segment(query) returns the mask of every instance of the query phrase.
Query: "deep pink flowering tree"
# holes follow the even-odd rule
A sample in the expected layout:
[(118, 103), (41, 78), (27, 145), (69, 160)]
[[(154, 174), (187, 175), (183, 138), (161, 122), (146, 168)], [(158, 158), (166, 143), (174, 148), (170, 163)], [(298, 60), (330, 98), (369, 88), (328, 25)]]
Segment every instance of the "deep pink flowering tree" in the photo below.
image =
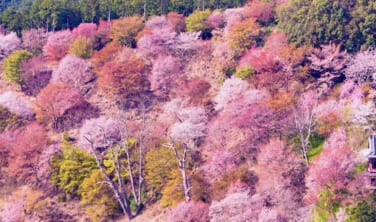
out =
[(57, 61), (64, 57), (68, 52), (70, 46), (73, 40), (73, 38), (72, 34), (70, 30), (64, 30), (56, 32), (55, 32), (49, 35), (47, 42), (44, 46), (43, 49), (43, 54), (51, 61)]

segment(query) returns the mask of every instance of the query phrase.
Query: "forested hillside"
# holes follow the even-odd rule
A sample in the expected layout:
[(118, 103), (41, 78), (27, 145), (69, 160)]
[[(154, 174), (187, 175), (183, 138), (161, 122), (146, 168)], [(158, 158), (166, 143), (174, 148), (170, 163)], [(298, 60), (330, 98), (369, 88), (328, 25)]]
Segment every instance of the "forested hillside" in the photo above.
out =
[(1, 14), (0, 55), (1, 70), (0, 87), (0, 222), (41, 221), (76, 221), (247, 222), (323, 221), (374, 222), (376, 217), (376, 180), (369, 177), (376, 174), (376, 166), (368, 163), (368, 136), (376, 131), (376, 3), (364, 0), (322, 0), (176, 1), (103, 0), (99, 1), (36, 0), (11, 2), (26, 6), (19, 8), (10, 6)]
[(118, 18), (124, 16), (129, 16), (137, 14), (147, 17), (164, 14), (170, 12), (174, 12), (186, 15), (191, 14), (194, 10), (217, 9), (222, 9), (242, 6), (247, 0), (156, 0), (66, 0), (14, 0), (10, 1), (4, 1), (0, 2), (0, 10), (3, 11), (0, 16), (0, 20), (2, 25), (9, 30), (14, 31), (20, 34), (22, 30), (34, 28), (43, 28), (49, 31), (54, 31), (68, 28), (72, 28), (83, 22), (93, 22), (98, 23), (100, 19), (106, 20)]

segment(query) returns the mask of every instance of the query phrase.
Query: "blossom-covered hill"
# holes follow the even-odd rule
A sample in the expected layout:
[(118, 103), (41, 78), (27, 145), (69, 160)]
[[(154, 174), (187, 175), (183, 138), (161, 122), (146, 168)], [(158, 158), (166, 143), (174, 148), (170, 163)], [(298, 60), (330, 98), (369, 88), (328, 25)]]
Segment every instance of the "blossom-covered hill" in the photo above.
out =
[[(186, 16), (174, 12), (146, 19), (138, 15), (94, 23), (81, 23), (75, 28), (51, 32), (41, 29), (24, 30), (21, 37), (10, 31), (0, 34), (0, 58), (2, 71), (0, 85), (0, 222), (33, 221), (215, 221), (374, 221), (376, 217), (376, 200), (367, 171), (368, 165), (366, 155), (369, 135), (376, 129), (375, 83), (376, 57), (374, 33), (376, 23), (361, 18), (363, 10), (375, 15), (373, 1), (355, 1), (351, 4), (341, 1), (271, 1), (251, 0), (242, 7), (222, 10), (200, 10)], [(337, 17), (346, 21), (344, 29), (336, 25)]]

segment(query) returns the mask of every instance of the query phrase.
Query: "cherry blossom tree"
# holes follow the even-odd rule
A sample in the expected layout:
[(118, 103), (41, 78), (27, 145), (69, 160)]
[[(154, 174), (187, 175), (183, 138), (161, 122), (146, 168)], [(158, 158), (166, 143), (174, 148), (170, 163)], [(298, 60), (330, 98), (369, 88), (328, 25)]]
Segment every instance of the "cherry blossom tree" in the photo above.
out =
[(197, 104), (204, 104), (207, 100), (206, 101), (207, 96), (206, 96), (209, 91), (211, 87), (210, 83), (204, 78), (195, 78), (187, 82), (187, 86), (186, 93), (191, 99), (192, 103)]
[(273, 137), (268, 143), (261, 146), (258, 153), (256, 171), (258, 178), (258, 183), (256, 186), (256, 190), (263, 202), (263, 206), (259, 216), (259, 220), (269, 218), (264, 214), (268, 211), (274, 212), (274, 215), (268, 215), (275, 220), (279, 215), (291, 220), (299, 217), (298, 209), (303, 206), (303, 197), (306, 188), (304, 182), (305, 168), (301, 166), (301, 159), (281, 140)]
[(27, 97), (20, 93), (16, 93), (12, 91), (8, 91), (0, 95), (0, 105), (8, 109), (9, 111), (18, 115), (25, 118), (32, 118), (35, 113), (33, 109), (33, 104), (32, 99)]
[(46, 44), (47, 40), (49, 34), (43, 29), (29, 29), (31, 30), (23, 31), (22, 36), (22, 44), (25, 49), (30, 52), (31, 52), (36, 55), (41, 53), (44, 45)]
[(352, 79), (357, 83), (360, 85), (365, 83), (366, 81), (373, 80), (373, 82), (376, 78), (375, 74), (376, 70), (376, 65), (375, 61), (376, 57), (376, 50), (374, 49), (370, 49), (363, 51), (359, 52), (352, 57), (351, 57), (350, 61), (345, 70), (346, 78), (348, 79)]
[(345, 187), (347, 182), (349, 178), (348, 176), (353, 168), (353, 164), (352, 160), (353, 154), (349, 147), (347, 147), (347, 139), (345, 130), (343, 128), (339, 128), (338, 130), (332, 133), (327, 141), (324, 146), (322, 151), (319, 156), (311, 165), (309, 169), (306, 181), (308, 188), (307, 199), (309, 202), (317, 200), (318, 194), (324, 185), (331, 185), (335, 189), (340, 189)]
[(249, 88), (249, 85), (244, 81), (239, 78), (233, 77), (225, 81), (216, 97), (215, 96), (214, 101), (216, 104), (215, 109), (218, 110), (224, 109), (227, 105), (236, 99)]
[(183, 202), (178, 205), (174, 208), (168, 213), (167, 221), (172, 222), (196, 221), (200, 221), (205, 222), (209, 221), (209, 206), (207, 203), (190, 201), (191, 202)]
[(363, 98), (363, 92), (354, 82), (350, 80), (346, 80), (344, 84), (342, 85), (340, 93), (340, 97), (341, 99), (345, 99), (347, 98), (353, 101), (357, 101)]
[(204, 108), (198, 107), (189, 107), (176, 111), (176, 115), (179, 122), (171, 126), (170, 133), (171, 140), (181, 143), (188, 144), (192, 141), (205, 136), (206, 125), (207, 121), (207, 116)]
[[(91, 152), (94, 156), (98, 167), (114, 194), (116, 199), (120, 205), (124, 215), (130, 219), (139, 213), (139, 210), (143, 203), (142, 189), (143, 185), (143, 169), (146, 134), (146, 110), (142, 108), (140, 120), (141, 123), (138, 129), (138, 134), (133, 134), (129, 126), (128, 117), (121, 113), (116, 117), (118, 122), (115, 126), (119, 128), (113, 129), (113, 120), (109, 119), (101, 118), (86, 122), (85, 127), (80, 133), (90, 147)], [(133, 196), (137, 208), (134, 216), (130, 205), (129, 194)], [(93, 132), (89, 131), (87, 136), (83, 134), (89, 125), (95, 123), (96, 127)], [(108, 167), (107, 161), (112, 161), (112, 169), (110, 173), (106, 168)], [(102, 139), (102, 142), (98, 142), (98, 132), (100, 132), (99, 139)], [(96, 125), (99, 121), (101, 126)], [(107, 128), (101, 128), (102, 126)]]
[(32, 96), (36, 96), (42, 88), (46, 86), (49, 82), (51, 77), (52, 72), (47, 65), (46, 60), (42, 57), (44, 56), (37, 56), (21, 62), (20, 66), (21, 72), (21, 83), (22, 81), (21, 87), (23, 92), (27, 95)]
[(40, 154), (46, 147), (48, 142), (48, 138), (45, 130), (42, 126), (35, 122), (32, 122), (24, 128), (19, 130), (15, 133), (14, 142), (10, 151), (8, 159), (9, 174), (13, 177), (18, 181), (23, 182), (27, 179), (35, 181), (37, 171), (36, 167), (39, 161)]
[(25, 201), (22, 199), (18, 199), (9, 201), (1, 208), (4, 208), (0, 210), (0, 219), (1, 217), (4, 222), (24, 221), (24, 216), (23, 211), (24, 213), (24, 207)]
[(351, 110), (351, 115), (350, 120), (354, 125), (363, 129), (364, 130), (373, 130), (374, 128), (374, 124), (376, 120), (375, 110), (376, 110), (375, 104), (371, 101), (364, 103), (360, 100), (355, 100), (350, 104)]
[(51, 61), (55, 61), (59, 60), (65, 56), (68, 53), (69, 47), (73, 40), (72, 34), (70, 30), (64, 30), (56, 32), (55, 32), (49, 35), (46, 43), (43, 48), (43, 55), (44, 55)]
[(54, 155), (58, 154), (61, 150), (61, 144), (59, 143), (53, 143), (55, 144), (47, 145), (47, 147), (43, 150), (42, 150), (39, 157), (38, 162), (35, 167), (37, 180), (38, 185), (44, 188), (48, 189), (52, 189), (54, 187), (53, 186), (50, 180), (51, 180), (51, 161)]
[(268, 50), (267, 49), (259, 48), (252, 48), (246, 52), (240, 59), (238, 67), (241, 68), (250, 65), (255, 72), (260, 73), (267, 72), (271, 73), (279, 71), (281, 68), (280, 64), (279, 64), (276, 56)]
[(81, 23), (79, 26), (73, 29), (72, 34), (73, 38), (76, 38), (80, 36), (90, 39), (94, 38), (97, 32), (97, 25), (94, 23)]
[(90, 68), (89, 64), (85, 60), (72, 55), (67, 55), (60, 61), (58, 66), (56, 70), (52, 74), (51, 83), (55, 83), (62, 82), (72, 86), (77, 89), (81, 91), (81, 93), (85, 85), (94, 79), (94, 75)]
[(0, 60), (4, 59), (6, 57), (12, 53), (13, 51), (21, 48), (21, 40), (17, 37), (16, 33), (12, 32), (6, 35), (2, 34), (0, 34)]
[(256, 19), (259, 23), (263, 24), (267, 24), (273, 20), (275, 13), (274, 9), (273, 2), (264, 2), (261, 0), (253, 0), (248, 3), (244, 9), (244, 15), (247, 17), (251, 17)]
[(233, 9), (226, 9), (223, 13), (224, 18), (225, 22), (224, 34), (227, 35), (228, 35), (230, 30), (233, 25), (243, 20), (244, 19), (243, 12), (243, 8), (237, 8)]
[(51, 83), (41, 90), (39, 94), (37, 95), (35, 104), (36, 106), (36, 117), (38, 121), (47, 125), (52, 124), (53, 129), (57, 129), (59, 124), (64, 120), (64, 114), (65, 116), (70, 109), (74, 110), (79, 109), (80, 106), (86, 107), (85, 102), (81, 95), (79, 91), (68, 85), (63, 83)]
[(153, 67), (151, 72), (151, 76), (149, 78), (151, 85), (151, 90), (157, 95), (163, 96), (167, 96), (171, 88), (179, 77), (180, 72), (181, 70), (181, 66), (179, 60), (171, 56), (166, 56), (168, 57), (160, 57), (153, 63)]
[(85, 137), (91, 138), (91, 141), (95, 147), (106, 147), (107, 143), (102, 138), (105, 133), (106, 138), (112, 141), (120, 141), (120, 122), (113, 118), (104, 116), (98, 118), (90, 119), (86, 120), (80, 130), (79, 138), (77, 142), (78, 147), (82, 148), (91, 153), (90, 145), (87, 141)]
[(192, 198), (190, 193), (192, 188), (190, 181), (189, 166), (188, 164), (197, 145), (199, 139), (205, 136), (206, 124), (208, 120), (207, 115), (204, 108), (198, 107), (179, 107), (181, 108), (170, 114), (177, 116), (176, 119), (180, 122), (177, 122), (170, 127), (169, 135), (170, 139), (169, 143), (163, 145), (173, 150), (176, 158), (178, 162), (178, 167), (182, 176), (182, 182), (185, 200), (188, 201)]
[(167, 20), (166, 16), (162, 15), (163, 16), (156, 16), (148, 20), (145, 24), (145, 28), (146, 30), (150, 30), (161, 29), (166, 27), (170, 25), (169, 24)]
[(215, 29), (219, 29), (224, 27), (224, 18), (222, 14), (223, 13), (218, 12), (214, 12), (209, 16), (205, 22), (205, 25), (209, 28), (214, 30)]
[(257, 217), (259, 209), (261, 209), (261, 204), (256, 202), (252, 201), (247, 191), (242, 191), (244, 192), (239, 192), (228, 195), (223, 200), (219, 201), (213, 201), (209, 209), (209, 213), (210, 221), (219, 221), (217, 222), (234, 221), (244, 222), (247, 221), (258, 221)]
[(137, 45), (139, 49), (144, 55), (152, 57), (155, 57), (169, 54), (169, 45), (173, 44), (174, 41), (177, 35), (177, 33), (173, 31), (170, 27), (165, 27), (161, 29), (153, 29), (147, 32), (138, 40)]
[(169, 12), (167, 15), (167, 19), (169, 24), (173, 29), (176, 33), (179, 33), (184, 31), (185, 29), (185, 19), (184, 15), (173, 12)]
[(343, 104), (337, 101), (333, 100), (329, 100), (327, 101), (322, 103), (316, 107), (314, 112), (316, 113), (317, 130), (318, 134), (330, 136), (328, 135), (344, 122), (345, 118), (344, 117), (344, 113), (345, 113)]

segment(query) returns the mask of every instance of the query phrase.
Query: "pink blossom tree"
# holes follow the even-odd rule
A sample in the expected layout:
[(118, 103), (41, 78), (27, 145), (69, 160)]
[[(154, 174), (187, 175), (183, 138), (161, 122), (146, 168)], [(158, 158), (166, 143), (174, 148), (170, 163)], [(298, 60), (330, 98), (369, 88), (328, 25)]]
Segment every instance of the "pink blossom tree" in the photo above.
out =
[(49, 35), (46, 43), (43, 48), (43, 55), (44, 55), (51, 61), (55, 61), (59, 60), (65, 56), (68, 53), (69, 47), (73, 40), (72, 34), (70, 30), (64, 30), (56, 32), (55, 32)]
[(222, 14), (223, 13), (218, 12), (214, 12), (209, 16), (205, 22), (205, 25), (209, 28), (214, 30), (215, 29), (219, 29), (224, 27), (224, 18)]
[(322, 151), (317, 159), (310, 166), (306, 180), (307, 186), (308, 186), (307, 199), (309, 202), (316, 201), (319, 193), (322, 188), (326, 185), (330, 185), (335, 189), (340, 189), (345, 187), (349, 177), (348, 176), (351, 172), (353, 168), (353, 164), (352, 160), (353, 154), (349, 147), (347, 147), (347, 139), (345, 130), (343, 128), (339, 128), (337, 131), (333, 132), (325, 144)]
[(225, 26), (224, 31), (225, 35), (228, 35), (230, 30), (233, 25), (243, 20), (244, 19), (243, 12), (243, 8), (236, 8), (234, 9), (226, 9), (223, 13), (224, 18), (225, 22)]
[(206, 203), (189, 201), (191, 202), (183, 202), (178, 205), (169, 212), (167, 217), (167, 221), (171, 222), (175, 222), (196, 221), (200, 221), (205, 222), (209, 221), (209, 205)]
[(97, 25), (94, 23), (81, 23), (79, 26), (73, 29), (72, 34), (73, 38), (76, 38), (80, 36), (90, 39), (94, 38), (97, 32)]
[(148, 30), (152, 30), (161, 29), (169, 26), (168, 20), (167, 20), (166, 16), (162, 15), (163, 16), (156, 16), (148, 20), (145, 24), (145, 28)]
[(259, 73), (265, 73), (263, 72), (273, 73), (278, 71), (281, 69), (281, 65), (279, 63), (275, 54), (267, 49), (261, 48), (252, 48), (242, 56), (239, 62), (238, 68), (241, 68), (247, 66), (251, 66), (253, 70)]
[(25, 183), (27, 178), (31, 182), (36, 182), (36, 167), (38, 163), (41, 152), (46, 148), (48, 141), (48, 137), (45, 130), (42, 126), (35, 122), (31, 122), (23, 128), (16, 131), (13, 144), (9, 154), (8, 160), (9, 174), (17, 180), (17, 181)]
[(155, 57), (169, 54), (169, 45), (173, 44), (177, 35), (177, 33), (173, 31), (168, 27), (166, 27), (162, 29), (153, 29), (146, 33), (138, 40), (137, 45), (140, 51), (146, 56)]
[(79, 91), (68, 85), (63, 83), (51, 83), (41, 90), (39, 94), (37, 95), (35, 104), (36, 108), (36, 117), (38, 121), (47, 125), (52, 124), (53, 129), (57, 129), (59, 125), (63, 122), (65, 115), (69, 115), (69, 110), (76, 112), (83, 108), (87, 108), (86, 102), (81, 95)]
[(32, 96), (36, 96), (42, 88), (46, 86), (49, 82), (51, 77), (52, 72), (47, 65), (47, 63), (46, 59), (41, 56), (37, 56), (21, 62), (20, 67), (21, 65), (21, 80), (22, 82), (21, 87), (23, 92), (27, 95)]
[(169, 12), (167, 15), (167, 19), (170, 26), (171, 28), (172, 26), (173, 30), (177, 33), (183, 32), (185, 29), (185, 19), (184, 15), (173, 12)]
[(354, 101), (361, 100), (359, 99), (363, 98), (363, 92), (360, 87), (357, 86), (353, 81), (349, 80), (348, 80), (341, 86), (340, 97), (341, 99), (345, 99), (347, 98)]
[(179, 76), (181, 69), (181, 65), (178, 59), (175, 58), (171, 56), (166, 56), (168, 57), (159, 57), (153, 64), (153, 66), (149, 80), (151, 84), (151, 90), (157, 95), (162, 96), (164, 97), (168, 95), (171, 88), (179, 77)]
[(16, 93), (12, 91), (8, 91), (0, 95), (0, 106), (2, 106), (8, 109), (9, 111), (18, 115), (25, 118), (31, 118), (35, 113), (33, 109), (33, 104), (32, 99), (27, 97), (20, 93)]
[(305, 168), (301, 166), (301, 161), (297, 155), (281, 140), (273, 137), (268, 143), (261, 146), (258, 153), (256, 171), (258, 178), (258, 183), (256, 186), (257, 193), (261, 198), (263, 202), (263, 206), (259, 216), (259, 220), (266, 219), (265, 211), (271, 211), (275, 213), (271, 215), (275, 220), (278, 215), (280, 215), (290, 220), (298, 219), (296, 210), (303, 206), (302, 202), (305, 191), (304, 176), (305, 172)]
[(198, 140), (205, 136), (206, 125), (208, 120), (207, 115), (204, 108), (200, 107), (182, 107), (176, 111), (175, 110), (175, 115), (178, 121), (170, 127), (169, 134), (170, 139), (169, 143), (165, 144), (164, 146), (173, 150), (176, 158), (178, 162), (178, 167), (180, 172), (182, 176), (182, 183), (185, 199), (188, 202), (191, 198), (191, 194), (192, 184), (190, 183), (189, 164), (188, 166), (189, 160), (193, 160), (192, 155), (197, 145)]
[(264, 2), (261, 0), (254, 0), (249, 2), (246, 6), (244, 10), (244, 15), (247, 17), (251, 17), (256, 19), (259, 23), (263, 24), (267, 24), (271, 21), (272, 21), (275, 14), (273, 2)]
[(4, 208), (0, 210), (0, 218), (2, 218), (2, 221), (7, 222), (23, 221), (24, 219), (24, 213), (23, 215), (25, 202), (23, 199), (17, 199), (15, 200), (8, 201), (2, 208)]
[(31, 30), (23, 31), (22, 36), (22, 44), (24, 48), (28, 51), (33, 53), (34, 54), (40, 54), (42, 51), (43, 46), (46, 44), (48, 36), (48, 33), (43, 29), (29, 29)]
[(83, 125), (80, 129), (79, 138), (76, 144), (81, 148), (85, 149), (86, 151), (91, 152), (90, 148), (90, 144), (86, 138), (89, 138), (95, 147), (106, 147), (107, 144), (103, 136), (105, 134), (107, 140), (115, 141), (119, 141), (121, 136), (120, 133), (120, 122), (110, 117), (102, 116), (100, 117), (86, 120)]
[(0, 60), (4, 59), (6, 57), (12, 53), (13, 51), (21, 48), (21, 40), (17, 37), (16, 33), (12, 32), (6, 35), (0, 34)]
[(244, 192), (239, 192), (227, 195), (223, 200), (219, 201), (213, 201), (209, 209), (209, 215), (210, 221), (216, 221), (220, 222), (231, 221), (258, 221), (258, 217), (257, 217), (259, 209), (262, 209), (260, 200), (256, 202), (251, 199), (247, 191), (242, 191)]
[(68, 84), (81, 91), (84, 89), (84, 85), (94, 79), (94, 75), (90, 68), (89, 64), (83, 59), (77, 57), (73, 55), (66, 55), (60, 62), (56, 70), (52, 74), (51, 83), (55, 83), (62, 82)]
[(363, 51), (359, 52), (350, 59), (350, 61), (345, 70), (346, 77), (347, 79), (351, 79), (353, 80), (360, 85), (365, 83), (367, 81), (371, 80), (375, 81), (376, 77), (375, 75), (376, 69), (376, 50), (374, 49), (370, 49)]
[(353, 100), (351, 104), (350, 103), (351, 111), (350, 122), (356, 126), (361, 128), (364, 130), (372, 130), (374, 126), (374, 122), (376, 121), (376, 109), (375, 104), (371, 101), (369, 101), (365, 103), (362, 102), (362, 100)]
[(205, 136), (206, 124), (208, 120), (207, 115), (204, 108), (198, 107), (187, 107), (177, 111), (176, 115), (179, 122), (178, 122), (171, 126), (170, 132), (170, 136), (172, 140), (180, 143), (188, 144), (192, 141), (196, 140), (204, 136)]
[(224, 109), (229, 104), (240, 96), (247, 90), (248, 90), (249, 86), (246, 82), (239, 78), (234, 77), (226, 80), (223, 84), (220, 90), (215, 98), (214, 97), (214, 101), (216, 104), (215, 109), (218, 110)]

